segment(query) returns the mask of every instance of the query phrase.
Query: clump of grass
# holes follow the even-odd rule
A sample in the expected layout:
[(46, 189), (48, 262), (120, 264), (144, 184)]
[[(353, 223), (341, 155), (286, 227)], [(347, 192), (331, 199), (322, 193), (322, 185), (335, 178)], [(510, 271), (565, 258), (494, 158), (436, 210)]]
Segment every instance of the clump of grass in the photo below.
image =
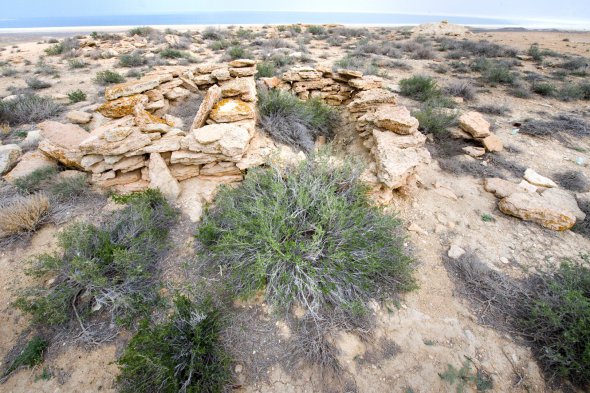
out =
[(14, 180), (14, 185), (20, 193), (26, 195), (34, 193), (40, 190), (44, 185), (48, 184), (49, 180), (58, 172), (54, 167), (47, 167), (45, 168), (38, 169), (27, 175), (18, 178)]
[(26, 83), (28, 87), (34, 90), (39, 90), (51, 87), (51, 83), (41, 80), (35, 77), (31, 77), (26, 79)]
[(33, 367), (43, 362), (44, 354), (48, 347), (48, 342), (43, 338), (39, 336), (34, 336), (31, 340), (27, 342), (26, 346), (22, 349), (10, 363), (0, 377), (0, 383), (4, 382), (7, 377), (12, 373), (22, 367)]
[(131, 53), (121, 55), (119, 58), (119, 65), (123, 67), (138, 67), (144, 65), (147, 61), (145, 57), (139, 52), (136, 51)]
[(581, 387), (587, 386), (590, 381), (590, 359), (588, 355), (590, 347), (590, 271), (588, 267), (589, 257), (583, 254), (580, 262), (566, 260), (556, 269), (532, 274), (520, 281), (490, 269), (472, 254), (468, 253), (456, 260), (447, 259), (446, 264), (455, 278), (461, 292), (469, 298), (475, 308), (485, 304), (486, 312), (481, 314), (483, 323), (520, 335), (531, 347), (539, 362), (549, 377), (566, 379)]
[(335, 70), (340, 68), (360, 71), (366, 75), (376, 75), (380, 74), (380, 70), (371, 59), (366, 58), (361, 55), (348, 54), (335, 62), (333, 67)]
[(275, 75), (276, 74), (276, 70), (275, 66), (273, 62), (267, 61), (263, 61), (265, 62), (260, 62), (256, 64), (257, 70), (256, 76), (257, 78), (266, 77), (271, 77)]
[(218, 194), (215, 205), (205, 214), (197, 236), (202, 245), (201, 254), (217, 269), (222, 269), (227, 280), (228, 290), (236, 296), (249, 297), (262, 290), (267, 301), (279, 310), (290, 310), (295, 304), (303, 308), (305, 315), (294, 328), (301, 334), (299, 350), (310, 360), (325, 365), (333, 365), (334, 352), (326, 338), (333, 327), (353, 329), (363, 324), (368, 315), (367, 306), (369, 299), (385, 299), (416, 287), (411, 272), (412, 259), (404, 253), (399, 221), (369, 202), (366, 189), (359, 178), (363, 170), (348, 159), (338, 165), (326, 154), (320, 154), (303, 161), (295, 167), (259, 169), (250, 172), (239, 188), (224, 188)]
[(79, 48), (79, 43), (78, 39), (74, 38), (66, 38), (60, 42), (56, 43), (45, 49), (45, 51), (49, 56), (66, 55), (71, 54), (75, 49)]
[(584, 119), (572, 114), (562, 113), (546, 120), (538, 119), (528, 119), (524, 121), (520, 128), (520, 133), (538, 137), (554, 137), (560, 140), (565, 140), (568, 138), (582, 138), (590, 135), (590, 125)]
[(69, 59), (68, 62), (70, 69), (77, 69), (86, 68), (88, 65), (89, 64), (83, 61), (84, 60), (76, 59)]
[(542, 96), (546, 96), (551, 97), (555, 95), (556, 95), (557, 91), (556, 87), (552, 84), (548, 82), (537, 82), (532, 84), (532, 91)]
[(0, 75), (2, 75), (4, 77), (8, 77), (16, 75), (19, 72), (14, 68), (9, 66), (5, 66), (0, 69)]
[(57, 103), (48, 97), (44, 97), (34, 94), (27, 93), (27, 94), (18, 95), (16, 98), (6, 101), (0, 101), (0, 123), (7, 123), (12, 125), (16, 125), (39, 122), (55, 116), (62, 111), (62, 106)]
[(503, 115), (511, 112), (510, 108), (504, 105), (494, 104), (488, 104), (484, 105), (481, 105), (474, 108), (475, 109), (479, 112), (488, 114), (497, 115)]
[(319, 25), (312, 25), (307, 27), (307, 32), (315, 36), (319, 36), (324, 35), (326, 34), (326, 30), (323, 26)]
[(44, 254), (36, 257), (27, 273), (34, 277), (51, 277), (55, 280), (49, 288), (42, 285), (24, 290), (15, 303), (17, 307), (31, 315), (34, 324), (46, 327), (66, 327), (78, 330), (82, 340), (92, 343), (98, 343), (112, 338), (120, 325), (130, 325), (136, 317), (149, 315), (158, 298), (156, 274), (156, 262), (169, 246), (167, 239), (169, 229), (175, 220), (176, 213), (157, 190), (151, 190), (125, 198), (127, 205), (124, 209), (115, 212), (106, 220), (99, 224), (77, 222), (59, 234), (60, 251), (53, 254)]
[(409, 78), (400, 80), (400, 93), (403, 95), (422, 102), (439, 97), (441, 92), (436, 81), (432, 77), (419, 75), (416, 75)]
[(160, 57), (170, 59), (177, 59), (187, 57), (187, 54), (184, 52), (176, 49), (170, 48), (166, 48), (160, 52)]
[(224, 352), (220, 338), (221, 322), (219, 313), (209, 300), (198, 306), (182, 295), (175, 299), (174, 314), (165, 322), (152, 326), (142, 322), (138, 331), (131, 340), (118, 362), (122, 372), (117, 379), (121, 393), (154, 392), (154, 387), (163, 392), (222, 392), (230, 381), (231, 376), (229, 356)]
[(513, 85), (517, 79), (515, 73), (511, 72), (508, 66), (498, 63), (485, 68), (482, 73), (482, 77), (485, 82), (492, 84), (502, 84)]
[(461, 80), (457, 80), (448, 84), (444, 89), (445, 93), (449, 94), (449, 95), (457, 97), (461, 97), (468, 101), (473, 100), (476, 94), (474, 88), (471, 83)]
[(454, 112), (447, 109), (444, 104), (435, 99), (425, 102), (422, 106), (420, 110), (413, 113), (413, 116), (418, 119), (420, 128), (424, 133), (443, 134), (447, 131), (448, 128), (456, 124), (457, 120), (457, 114)]
[(238, 59), (248, 59), (252, 58), (252, 54), (246, 49), (243, 47), (239, 45), (235, 45), (230, 47), (229, 47), (226, 52), (226, 56), (231, 59), (233, 60)]
[(68, 98), (70, 102), (71, 103), (75, 103), (83, 101), (85, 101), (87, 97), (86, 93), (79, 89), (77, 89), (67, 93)]
[(447, 366), (447, 370), (443, 373), (439, 375), (441, 379), (447, 382), (451, 385), (456, 385), (456, 392), (463, 392), (467, 386), (474, 385), (477, 391), (480, 392), (489, 390), (493, 388), (493, 381), (491, 375), (478, 367), (475, 372), (471, 368), (472, 362), (468, 357), (460, 369), (456, 369), (453, 365), (449, 364)]
[(552, 177), (560, 186), (566, 189), (574, 192), (578, 192), (582, 193), (590, 191), (590, 179), (583, 173), (579, 171), (568, 170), (561, 172), (555, 173)]
[(339, 116), (337, 111), (324, 103), (319, 99), (311, 99), (305, 102), (290, 93), (276, 89), (268, 91), (259, 91), (258, 98), (258, 105), (261, 126), (271, 137), (277, 141), (307, 152), (311, 151), (314, 147), (315, 140), (322, 135), (329, 139), (333, 136), (333, 132), (339, 124)]
[(34, 194), (15, 198), (8, 201), (5, 205), (1, 206), (0, 213), (0, 237), (7, 237), (17, 235), (28, 232), (33, 232), (42, 224), (43, 220), (47, 215), (50, 207), (49, 199), (44, 194)]
[(95, 79), (96, 83), (100, 85), (105, 85), (121, 83), (125, 81), (125, 78), (117, 72), (109, 70), (105, 70), (97, 73)]

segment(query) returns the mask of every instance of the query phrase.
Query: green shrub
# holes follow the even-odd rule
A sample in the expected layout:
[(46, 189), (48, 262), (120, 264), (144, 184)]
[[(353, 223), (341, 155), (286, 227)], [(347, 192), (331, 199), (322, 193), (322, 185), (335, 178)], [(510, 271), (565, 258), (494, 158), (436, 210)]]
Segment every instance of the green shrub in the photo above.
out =
[(163, 58), (171, 59), (175, 59), (182, 58), (187, 56), (185, 52), (175, 49), (170, 48), (166, 48), (160, 52), (160, 56)]
[(515, 74), (505, 65), (500, 64), (496, 64), (490, 66), (483, 70), (482, 75), (483, 80), (488, 83), (493, 84), (506, 84), (511, 85), (515, 83), (517, 78)]
[(15, 98), (7, 101), (0, 101), (0, 123), (8, 123), (11, 125), (15, 125), (40, 122), (56, 115), (62, 111), (63, 107), (48, 97), (42, 97), (35, 94), (24, 94), (19, 95)]
[(457, 120), (457, 113), (448, 111), (443, 102), (438, 101), (440, 100), (431, 100), (423, 104), (420, 110), (413, 113), (413, 116), (418, 119), (420, 129), (426, 133), (441, 134), (447, 131), (448, 128), (456, 124)]
[(79, 69), (84, 68), (88, 66), (88, 64), (82, 60), (76, 59), (69, 59), (68, 62), (70, 69)]
[(58, 43), (55, 44), (45, 49), (45, 53), (50, 56), (56, 56), (62, 54), (64, 50), (63, 45), (64, 44)]
[[(149, 190), (128, 199), (128, 204), (121, 210), (115, 212), (106, 220), (98, 225), (81, 222), (71, 225), (58, 235), (60, 250), (53, 254), (43, 254), (33, 259), (27, 273), (35, 277), (53, 277), (55, 282), (49, 287), (42, 285), (24, 290), (15, 303), (18, 308), (31, 314), (33, 323), (42, 326), (64, 326), (70, 322), (78, 329), (85, 340), (96, 342), (113, 336), (112, 331), (120, 325), (129, 325), (136, 317), (149, 315), (158, 300), (156, 273), (156, 264), (159, 258), (169, 247), (167, 238), (169, 229), (175, 220), (176, 213), (157, 190)], [(91, 324), (85, 324), (91, 317), (96, 317)]]
[(101, 71), (96, 74), (95, 81), (100, 85), (104, 85), (121, 83), (125, 81), (124, 77), (118, 73), (110, 70), (104, 70), (106, 71)]
[(62, 54), (65, 55), (71, 52), (79, 47), (79, 43), (78, 39), (74, 38), (66, 38), (60, 42), (56, 43), (45, 49), (45, 52), (50, 56), (54, 56)]
[(223, 39), (222, 39), (211, 42), (209, 45), (209, 48), (215, 51), (221, 50), (225, 50), (231, 46), (231, 42), (227, 40)]
[(380, 75), (381, 73), (379, 69), (375, 64), (375, 62), (361, 55), (348, 54), (335, 62), (333, 67), (335, 70), (339, 68), (362, 71), (361, 72), (366, 75)]
[(2, 374), (0, 377), (0, 383), (13, 372), (24, 366), (31, 367), (35, 366), (43, 362), (44, 354), (48, 346), (48, 342), (40, 336), (36, 336), (29, 341), (28, 341), (26, 345), (10, 363), (6, 370)]
[(39, 90), (51, 87), (51, 83), (41, 80), (35, 77), (31, 77), (26, 79), (26, 83), (28, 87), (35, 90)]
[(252, 54), (243, 47), (238, 45), (231, 47), (227, 49), (226, 53), (229, 58), (233, 60), (234, 59), (245, 59), (252, 58)]
[(325, 35), (326, 34), (326, 30), (323, 26), (319, 25), (312, 25), (307, 27), (307, 32), (315, 36), (321, 35)]
[(400, 221), (369, 203), (366, 187), (359, 180), (362, 170), (349, 159), (337, 165), (326, 154), (308, 158), (295, 167), (260, 169), (249, 172), (244, 182), (237, 188), (226, 187), (219, 192), (214, 206), (205, 214), (197, 235), (203, 246), (202, 254), (206, 259), (222, 268), (227, 277), (229, 290), (237, 296), (248, 297), (263, 289), (267, 301), (282, 311), (298, 303), (312, 318), (343, 313), (349, 322), (365, 312), (368, 299), (378, 299), (414, 288), (410, 258), (403, 252), (403, 238), (399, 233)]
[(58, 201), (66, 201), (74, 199), (83, 195), (88, 191), (88, 184), (86, 176), (87, 175), (81, 174), (79, 175), (62, 178), (52, 183), (49, 187), (49, 193)]
[(527, 51), (527, 54), (532, 57), (533, 60), (537, 62), (541, 62), (543, 59), (543, 55), (541, 49), (537, 46), (539, 45), (532, 44)]
[(417, 75), (406, 79), (402, 79), (400, 82), (400, 93), (403, 95), (422, 102), (441, 96), (441, 92), (436, 81), (432, 77)]
[(118, 362), (122, 372), (117, 379), (121, 393), (150, 392), (222, 392), (230, 381), (231, 375), (229, 358), (224, 351), (219, 337), (221, 325), (219, 312), (208, 301), (198, 307), (185, 297), (180, 296), (175, 299), (175, 312), (167, 321), (151, 327), (145, 321), (131, 340)]
[(263, 61), (265, 62), (261, 62), (257, 63), (256, 68), (257, 66), (257, 72), (256, 76), (257, 78), (266, 77), (270, 77), (274, 76), (276, 71), (275, 66), (272, 62), (268, 61)]
[(322, 102), (319, 98), (302, 101), (292, 94), (281, 90), (277, 89), (268, 91), (258, 91), (258, 105), (261, 126), (271, 137), (277, 141), (307, 152), (311, 151), (318, 136), (322, 135), (329, 139), (340, 122), (340, 117), (336, 110)]
[(129, 36), (133, 36), (136, 35), (144, 37), (148, 37), (154, 33), (156, 31), (157, 33), (157, 30), (151, 27), (147, 26), (139, 26), (141, 27), (136, 27), (129, 30), (128, 33)]
[(138, 67), (144, 65), (147, 61), (143, 55), (142, 54), (142, 53), (137, 52), (133, 52), (128, 54), (124, 54), (119, 57), (119, 65), (123, 67)]
[(83, 101), (85, 101), (87, 97), (86, 93), (79, 89), (75, 90), (74, 90), (67, 93), (70, 103), (75, 103)]
[(550, 97), (555, 95), (557, 91), (556, 87), (552, 84), (548, 82), (537, 82), (532, 84), (532, 90), (536, 93), (543, 96), (550, 96)]

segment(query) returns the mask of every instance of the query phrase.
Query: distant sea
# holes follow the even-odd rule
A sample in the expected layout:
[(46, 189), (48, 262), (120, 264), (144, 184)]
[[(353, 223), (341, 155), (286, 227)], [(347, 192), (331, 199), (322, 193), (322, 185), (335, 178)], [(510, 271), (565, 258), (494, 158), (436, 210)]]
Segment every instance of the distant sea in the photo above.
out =
[[(436, 15), (421, 15), (378, 13), (345, 13), (285, 12), (204, 12), (202, 13), (125, 15), (105, 16), (63, 17), (31, 18), (0, 19), (0, 29), (41, 28), (99, 26), (184, 25), (279, 24), (302, 23), (329, 23), (352, 24), (381, 25), (412, 25), (447, 20), (451, 23), (483, 27), (528, 27), (524, 21), (492, 18)], [(547, 27), (560, 27), (548, 25)]]

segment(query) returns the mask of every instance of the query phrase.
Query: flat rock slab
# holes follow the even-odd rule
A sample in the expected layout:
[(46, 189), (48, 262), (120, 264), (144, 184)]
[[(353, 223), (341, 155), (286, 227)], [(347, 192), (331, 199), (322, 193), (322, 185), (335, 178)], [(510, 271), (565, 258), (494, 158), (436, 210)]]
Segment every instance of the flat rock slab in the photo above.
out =
[(574, 214), (562, 206), (555, 205), (552, 200), (543, 197), (535, 193), (517, 192), (501, 200), (498, 205), (500, 210), (506, 214), (537, 223), (549, 229), (560, 231), (570, 229), (575, 224), (576, 220)]
[(469, 134), (475, 138), (485, 138), (491, 135), (490, 128), (490, 123), (479, 113), (474, 111), (470, 111), (463, 114), (459, 117), (459, 125), (461, 129)]

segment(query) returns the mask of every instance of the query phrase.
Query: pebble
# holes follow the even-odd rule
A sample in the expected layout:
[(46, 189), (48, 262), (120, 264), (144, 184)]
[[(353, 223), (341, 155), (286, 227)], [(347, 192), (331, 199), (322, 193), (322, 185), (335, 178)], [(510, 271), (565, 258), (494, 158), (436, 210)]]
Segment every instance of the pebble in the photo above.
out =
[(449, 249), (447, 254), (450, 258), (454, 259), (458, 259), (459, 258), (463, 255), (465, 254), (465, 250), (458, 246), (459, 245), (452, 244)]
[(505, 257), (500, 257), (500, 261), (505, 264), (509, 264), (511, 262)]

